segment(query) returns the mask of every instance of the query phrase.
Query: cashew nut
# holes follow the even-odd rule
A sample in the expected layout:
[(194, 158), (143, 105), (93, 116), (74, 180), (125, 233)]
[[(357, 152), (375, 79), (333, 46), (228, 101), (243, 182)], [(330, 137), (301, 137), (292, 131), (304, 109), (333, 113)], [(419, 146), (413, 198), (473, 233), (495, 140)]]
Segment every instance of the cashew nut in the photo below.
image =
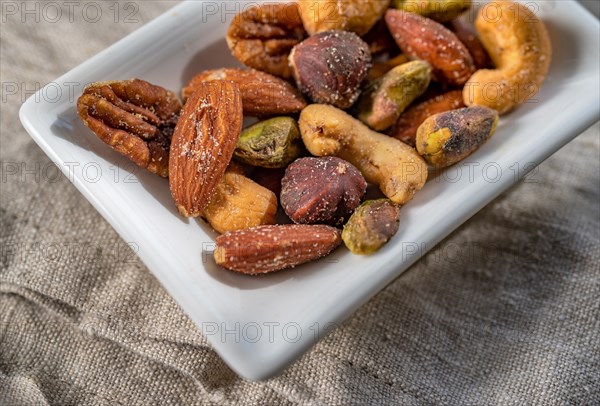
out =
[(507, 1), (494, 1), (481, 8), (476, 20), (475, 25), (481, 41), (497, 69), (483, 69), (476, 71), (466, 83), (463, 92), (464, 101), (467, 106), (480, 105), (495, 109), (501, 114), (507, 113), (518, 105), (528, 100), (537, 93), (549, 69), (552, 51), (549, 36), (543, 22), (527, 7), (515, 2)]
[(415, 193), (422, 188), (427, 178), (427, 167), (424, 161), (413, 148), (394, 138), (372, 131), (361, 122), (339, 109), (329, 105), (313, 104), (303, 109), (299, 121), (300, 129), (303, 140), (307, 148), (313, 155), (320, 156), (334, 155), (346, 160), (356, 166), (368, 182), (378, 185), (382, 192), (395, 203), (402, 204), (411, 200)]

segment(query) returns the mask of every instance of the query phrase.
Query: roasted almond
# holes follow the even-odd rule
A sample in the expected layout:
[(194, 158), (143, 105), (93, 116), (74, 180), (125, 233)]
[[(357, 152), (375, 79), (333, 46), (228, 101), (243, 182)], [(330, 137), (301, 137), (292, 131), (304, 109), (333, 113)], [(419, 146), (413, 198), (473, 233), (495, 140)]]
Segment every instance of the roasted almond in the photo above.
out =
[(228, 81), (213, 81), (199, 84), (186, 102), (173, 135), (169, 160), (169, 181), (172, 195), (180, 213), (187, 217), (197, 217), (208, 204), (232, 157), (242, 126), (243, 117), (241, 96), (237, 85)]
[(386, 13), (385, 19), (389, 29), (396, 42), (403, 52), (411, 59), (420, 59), (429, 62), (433, 69), (434, 79), (445, 84), (459, 86), (463, 85), (476, 70), (473, 59), (465, 45), (457, 38), (455, 34), (439, 23), (416, 14), (397, 10), (389, 9)]
[(450, 29), (454, 32), (457, 37), (467, 48), (472, 56), (477, 69), (485, 69), (491, 67), (492, 65), (490, 58), (487, 52), (480, 41), (473, 26), (463, 17), (457, 18), (448, 23)]
[(239, 231), (229, 232), (217, 237), (214, 257), (217, 264), (229, 270), (247, 274), (261, 274), (292, 267), (321, 258), (335, 249), (341, 242), (341, 231), (334, 227), (323, 225), (302, 225), (288, 224), (286, 225), (268, 225), (254, 227)]
[(286, 81), (270, 74), (252, 69), (222, 68), (223, 69), (208, 70), (197, 74), (181, 92), (185, 101), (201, 83), (216, 80), (230, 81), (237, 85), (241, 93), (244, 115), (256, 117), (267, 117), (279, 115), (286, 115), (299, 112), (306, 106), (306, 102), (298, 90)]

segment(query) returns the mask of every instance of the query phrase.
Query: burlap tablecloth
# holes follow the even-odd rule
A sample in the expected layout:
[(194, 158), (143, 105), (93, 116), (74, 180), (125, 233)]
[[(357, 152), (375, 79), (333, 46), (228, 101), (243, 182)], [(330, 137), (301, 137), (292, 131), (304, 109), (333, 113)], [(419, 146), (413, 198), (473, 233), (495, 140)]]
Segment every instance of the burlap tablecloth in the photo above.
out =
[[(81, 15), (86, 3), (61, 4), (63, 15), (57, 20), (49, 13), (36, 22), (35, 6), (44, 14), (44, 2), (28, 3), (2, 1), (1, 49), (2, 98), (1, 129), (2, 189), (0, 195), (1, 231), (0, 314), (0, 405), (54, 405), (329, 404), (571, 404), (600, 404), (600, 289), (599, 126), (592, 127), (539, 167), (535, 173), (489, 205), (378, 295), (280, 376), (261, 383), (241, 380), (220, 359), (190, 321), (114, 231), (67, 180), (53, 170), (49, 160), (21, 128), (17, 110), (29, 92), (64, 73), (173, 5), (166, 2), (135, 2), (137, 23), (124, 21), (127, 3), (118, 4), (122, 14), (115, 19), (114, 2), (98, 3), (104, 13), (97, 23), (85, 22)], [(10, 2), (19, 8), (18, 15), (4, 7)]]

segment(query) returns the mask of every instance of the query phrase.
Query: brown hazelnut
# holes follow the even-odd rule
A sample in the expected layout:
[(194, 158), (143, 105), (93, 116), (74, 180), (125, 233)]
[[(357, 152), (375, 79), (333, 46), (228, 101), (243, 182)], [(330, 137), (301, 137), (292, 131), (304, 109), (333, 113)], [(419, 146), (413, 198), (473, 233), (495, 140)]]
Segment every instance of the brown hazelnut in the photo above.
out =
[(352, 32), (340, 31), (326, 31), (312, 36), (295, 46), (290, 54), (290, 64), (293, 76), (301, 92), (309, 96), (314, 102), (334, 105), (339, 108), (346, 109), (352, 106), (359, 96), (361, 84), (366, 77), (371, 66), (371, 58), (369, 47), (362, 39)]
[(281, 204), (285, 212), (295, 223), (308, 224), (321, 223), (338, 226), (342, 225), (359, 205), (362, 197), (366, 191), (367, 184), (364, 178), (357, 168), (345, 160), (335, 157), (309, 157), (298, 159), (289, 165), (282, 180), (282, 189), (280, 198)]

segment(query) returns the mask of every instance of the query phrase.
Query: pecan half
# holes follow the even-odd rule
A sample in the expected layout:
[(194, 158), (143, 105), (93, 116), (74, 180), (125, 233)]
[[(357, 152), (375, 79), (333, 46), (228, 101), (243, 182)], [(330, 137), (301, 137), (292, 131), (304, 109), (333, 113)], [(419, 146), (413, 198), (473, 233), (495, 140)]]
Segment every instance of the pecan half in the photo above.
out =
[(234, 18), (228, 30), (226, 39), (233, 56), (246, 66), (267, 72), (285, 78), (291, 78), (291, 72), (288, 66), (288, 55), (292, 48), (307, 36), (296, 2), (287, 4), (266, 4), (255, 6), (243, 11)]
[(139, 79), (92, 83), (85, 88), (77, 103), (78, 114), (86, 126), (92, 130), (102, 141), (140, 166), (162, 177), (168, 177), (168, 163), (171, 138), (182, 106), (176, 94), (163, 88)]

